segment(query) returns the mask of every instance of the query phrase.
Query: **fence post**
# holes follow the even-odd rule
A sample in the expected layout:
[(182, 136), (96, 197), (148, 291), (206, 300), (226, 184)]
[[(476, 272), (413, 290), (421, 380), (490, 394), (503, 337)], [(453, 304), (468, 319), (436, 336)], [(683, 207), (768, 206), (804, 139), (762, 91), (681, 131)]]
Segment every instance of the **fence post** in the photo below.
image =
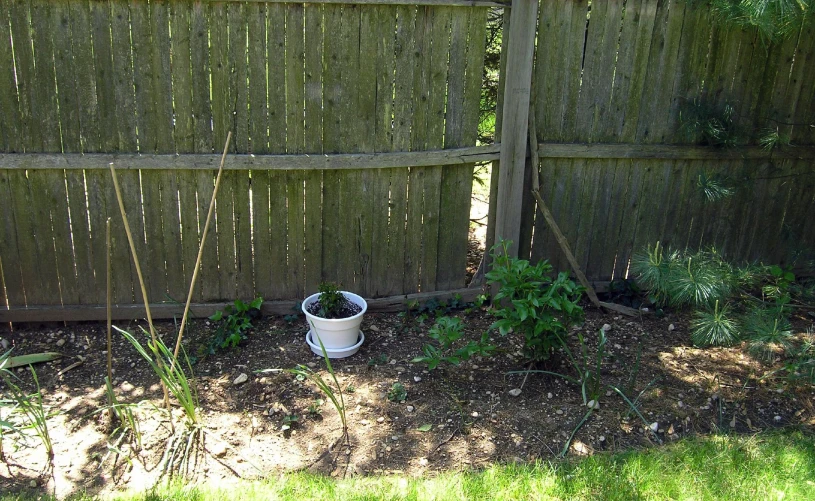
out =
[(506, 70), (502, 76), (505, 80), (502, 121), (500, 165), (499, 169), (495, 232), (495, 241), (502, 239), (514, 241), (508, 251), (511, 256), (517, 257), (519, 246), (525, 163), (527, 147), (528, 120), (538, 6), (538, 0), (512, 0)]

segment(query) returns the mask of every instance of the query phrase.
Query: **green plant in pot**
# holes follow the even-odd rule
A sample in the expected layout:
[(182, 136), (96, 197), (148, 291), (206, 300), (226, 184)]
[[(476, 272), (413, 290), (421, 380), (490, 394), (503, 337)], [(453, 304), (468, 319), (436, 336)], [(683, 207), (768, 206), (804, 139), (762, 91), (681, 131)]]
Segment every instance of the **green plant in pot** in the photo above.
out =
[(302, 304), (302, 310), (306, 317), (310, 330), (306, 337), (307, 342), (315, 354), (322, 355), (322, 350), (318, 342), (323, 343), (330, 358), (342, 358), (356, 353), (364, 341), (364, 335), (360, 329), (363, 317), (367, 309), (367, 303), (361, 296), (345, 291), (341, 291), (336, 284), (324, 282), (319, 285), (319, 292), (307, 297)]

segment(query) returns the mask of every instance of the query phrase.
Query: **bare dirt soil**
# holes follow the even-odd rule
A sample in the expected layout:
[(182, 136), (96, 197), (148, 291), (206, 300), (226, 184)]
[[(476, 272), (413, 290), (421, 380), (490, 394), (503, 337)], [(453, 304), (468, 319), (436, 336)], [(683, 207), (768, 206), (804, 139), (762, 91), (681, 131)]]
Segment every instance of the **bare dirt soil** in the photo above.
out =
[[(588, 410), (577, 386), (552, 375), (511, 373), (533, 368), (575, 375), (562, 353), (536, 368), (523, 358), (520, 336), (493, 336), (499, 350), (492, 358), (471, 360), (458, 366), (442, 365), (432, 371), (410, 361), (420, 353), (433, 317), (420, 323), (413, 315), (367, 314), (362, 327), (367, 340), (358, 354), (333, 364), (344, 391), (348, 415), (350, 446), (343, 445), (339, 415), (314, 385), (283, 371), (259, 374), (254, 371), (307, 364), (328, 378), (323, 362), (305, 343), (307, 327), (301, 317), (290, 323), (281, 318), (260, 318), (241, 346), (198, 360), (193, 367), (205, 432), (203, 442), (192, 448), (189, 473), (196, 481), (226, 482), (305, 469), (332, 475), (399, 473), (419, 475), (445, 470), (483, 467), (496, 462), (526, 462), (556, 457)], [(599, 407), (575, 434), (567, 453), (574, 456), (625, 449), (657, 446), (691, 434), (725, 432), (748, 433), (788, 425), (815, 426), (815, 394), (811, 387), (793, 387), (771, 372), (778, 367), (755, 362), (741, 347), (702, 349), (692, 347), (684, 315), (622, 317), (587, 308), (585, 323), (571, 332), (570, 345), (578, 352), (577, 333), (582, 333), (593, 347), (599, 329), (608, 324), (607, 357), (603, 364)], [(121, 402), (141, 403), (137, 411), (143, 435), (141, 448), (130, 442), (110, 443), (111, 424), (101, 408), (105, 406), (106, 343), (104, 325), (94, 323), (63, 326), (22, 326), (0, 333), (16, 355), (57, 350), (65, 355), (60, 360), (36, 366), (46, 405), (53, 415), (47, 422), (55, 445), (54, 474), (41, 475), (46, 466), (45, 453), (34, 437), (25, 447), (7, 437), (2, 445), (6, 460), (0, 464), (0, 490), (9, 491), (32, 489), (64, 495), (79, 490), (104, 493), (129, 488), (147, 488), (160, 480), (171, 430), (162, 408), (162, 395), (158, 379), (121, 334), (113, 333), (114, 386)], [(213, 322), (200, 318), (191, 323), (184, 340), (188, 352), (194, 354), (215, 334)], [(450, 312), (464, 320), (468, 336), (479, 337), (493, 321), (487, 311), (475, 308)], [(156, 326), (167, 345), (174, 342), (176, 325), (165, 321)], [(635, 401), (644, 421), (607, 385), (614, 385)], [(387, 392), (398, 381), (406, 390), (404, 401), (390, 401)], [(135, 321), (118, 325), (146, 339)], [(28, 368), (15, 373), (31, 387)], [(183, 426), (178, 407), (173, 409), (175, 428)], [(297, 416), (297, 422), (284, 432), (287, 416)], [(811, 319), (799, 317), (800, 330), (811, 325)]]

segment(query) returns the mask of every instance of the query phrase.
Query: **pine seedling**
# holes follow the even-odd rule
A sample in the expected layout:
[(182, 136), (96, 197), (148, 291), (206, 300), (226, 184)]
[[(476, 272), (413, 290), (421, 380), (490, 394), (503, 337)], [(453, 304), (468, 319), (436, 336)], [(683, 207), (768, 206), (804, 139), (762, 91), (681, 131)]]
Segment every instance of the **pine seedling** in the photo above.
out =
[(695, 313), (695, 318), (691, 323), (691, 334), (694, 344), (698, 346), (727, 346), (732, 344), (738, 340), (739, 334), (739, 327), (737, 322), (730, 315), (730, 306), (726, 304), (720, 307), (718, 299), (715, 303), (713, 311), (708, 311), (700, 310)]

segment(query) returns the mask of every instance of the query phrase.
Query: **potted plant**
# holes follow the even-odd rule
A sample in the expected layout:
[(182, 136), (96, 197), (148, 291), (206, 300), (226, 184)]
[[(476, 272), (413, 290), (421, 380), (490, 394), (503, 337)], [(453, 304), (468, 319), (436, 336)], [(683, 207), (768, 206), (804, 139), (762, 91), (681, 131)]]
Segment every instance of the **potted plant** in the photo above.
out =
[(360, 327), (364, 315), (367, 309), (367, 303), (361, 296), (345, 291), (340, 291), (336, 284), (324, 282), (319, 285), (319, 292), (306, 298), (302, 304), (302, 310), (306, 317), (310, 330), (307, 336), (307, 342), (315, 353), (322, 355), (322, 351), (317, 339), (312, 338), (312, 334), (317, 336), (322, 343), (331, 358), (338, 358), (355, 353), (359, 348), (364, 340)]

